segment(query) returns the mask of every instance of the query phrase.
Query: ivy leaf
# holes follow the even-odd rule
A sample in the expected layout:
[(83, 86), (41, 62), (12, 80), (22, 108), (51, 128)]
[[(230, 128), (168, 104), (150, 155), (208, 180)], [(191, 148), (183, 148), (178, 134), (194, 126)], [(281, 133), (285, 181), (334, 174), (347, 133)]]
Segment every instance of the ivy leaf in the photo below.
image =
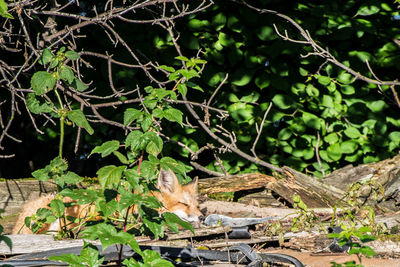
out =
[(31, 86), (34, 91), (36, 95), (42, 95), (48, 92), (54, 88), (56, 84), (56, 79), (53, 74), (49, 73), (45, 71), (39, 71), (34, 74), (31, 79)]
[(80, 127), (84, 128), (91, 136), (94, 132), (93, 128), (91, 127), (82, 111), (80, 110), (70, 110), (72, 111), (68, 111), (67, 116), (69, 120), (70, 120)]

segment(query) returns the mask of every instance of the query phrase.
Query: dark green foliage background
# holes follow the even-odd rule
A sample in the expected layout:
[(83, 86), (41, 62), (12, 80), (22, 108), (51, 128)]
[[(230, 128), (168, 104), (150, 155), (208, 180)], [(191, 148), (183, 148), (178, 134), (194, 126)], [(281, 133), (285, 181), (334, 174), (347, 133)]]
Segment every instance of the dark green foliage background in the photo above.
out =
[[(238, 141), (237, 146), (248, 154), (257, 135), (255, 124), (260, 124), (271, 101), (273, 105), (265, 121), (262, 134), (256, 148), (258, 156), (263, 160), (279, 166), (286, 165), (301, 171), (319, 176), (349, 164), (355, 165), (385, 159), (398, 153), (400, 142), (400, 121), (399, 110), (389, 86), (379, 86), (356, 79), (345, 71), (315, 55), (303, 56), (313, 52), (311, 46), (284, 40), (275, 33), (274, 23), (281, 33), (287, 31), (289, 38), (302, 40), (297, 30), (285, 20), (276, 15), (259, 13), (243, 5), (229, 1), (216, 1), (212, 7), (202, 12), (176, 21), (176, 31), (180, 33), (179, 43), (185, 56), (194, 57), (201, 48), (200, 57), (208, 61), (201, 77), (197, 81), (205, 93), (192, 90), (188, 92), (188, 99), (201, 102), (208, 99), (228, 73), (228, 79), (211, 103), (215, 107), (228, 110), (230, 117), (221, 124), (228, 130), (234, 133)], [(284, 4), (280, 1), (256, 1), (257, 7), (275, 10), (292, 18), (303, 27), (320, 46), (325, 47), (342, 63), (363, 75), (373, 78), (365, 62), (366, 58), (379, 80), (393, 80), (399, 77), (399, 47), (395, 42), (400, 36), (400, 21), (394, 16), (398, 15), (398, 3), (377, 1), (291, 1)], [(140, 24), (132, 26), (119, 22), (114, 25), (124, 33), (130, 47), (148, 61), (157, 61), (160, 65), (177, 66), (176, 51), (166, 31), (155, 25)], [(183, 142), (194, 151), (212, 141), (201, 128), (189, 129), (174, 125), (163, 125), (164, 133), (174, 139)], [(92, 125), (95, 130), (94, 136), (85, 135), (77, 162), (71, 160), (73, 169), (83, 162), (78, 163), (93, 147), (113, 138), (123, 138), (124, 133), (118, 129), (102, 125)], [(88, 28), (84, 30), (88, 37), (79, 41), (78, 46), (93, 51), (109, 51), (117, 61), (126, 58), (121, 49), (109, 47), (103, 32)], [(139, 85), (143, 89), (148, 83), (146, 76), (140, 71), (116, 67), (113, 71), (115, 86), (133, 90)], [(105, 94), (110, 90), (107, 78), (107, 62), (100, 60), (92, 60), (95, 69), (82, 70), (86, 81), (94, 80), (90, 86)], [(231, 153), (221, 154), (225, 169), (232, 174), (267, 170)], [(165, 143), (164, 155), (188, 162), (188, 152), (172, 143)], [(202, 153), (199, 159), (199, 163), (214, 171), (222, 171), (208, 153)], [(121, 122), (124, 110), (136, 105), (131, 105), (116, 109), (109, 109), (104, 114)], [(46, 136), (39, 137), (47, 143), (56, 137), (57, 128), (47, 125)], [(25, 127), (14, 131), (29, 131), (23, 135), (31, 141), (33, 128)], [(92, 176), (98, 167), (89, 168), (85, 165), (84, 174)], [(66, 142), (66, 149), (72, 159), (73, 142)], [(74, 140), (76, 130), (68, 129), (67, 138)], [(176, 106), (186, 114), (191, 122), (195, 124), (183, 106)], [(48, 148), (49, 159), (58, 153), (54, 146), (54, 153)], [(26, 164), (27, 153), (18, 159)], [(212, 125), (222, 123), (213, 116)], [(29, 118), (24, 118), (24, 123), (29, 125)], [(4, 165), (13, 160), (2, 160)], [(95, 159), (91, 164), (100, 165)], [(44, 163), (49, 160), (41, 156)], [(316, 153), (318, 147), (320, 161)], [(201, 109), (195, 109), (202, 115)]]
[[(226, 108), (232, 117), (224, 125), (235, 132), (242, 150), (249, 151), (256, 134), (255, 122), (259, 124), (270, 101), (274, 104), (267, 118), (257, 149), (259, 155), (263, 160), (279, 165), (286, 165), (321, 176), (321, 166), (326, 173), (349, 164), (360, 164), (385, 159), (397, 153), (400, 140), (399, 123), (399, 111), (389, 87), (379, 87), (355, 79), (346, 72), (316, 56), (301, 57), (312, 51), (311, 47), (286, 41), (276, 35), (273, 27), (274, 23), (282, 34), (286, 29), (293, 40), (299, 38), (299, 33), (284, 20), (272, 15), (258, 14), (243, 6), (225, 2), (217, 2), (213, 9), (194, 17), (187, 23), (195, 39), (188, 38), (186, 49), (204, 48), (208, 62), (203, 78), (211, 93), (223, 78), (225, 73), (229, 73), (229, 80), (215, 102), (218, 107)], [(396, 4), (373, 1), (349, 1), (313, 2), (305, 1), (283, 5), (278, 1), (264, 1), (264, 8), (276, 10), (296, 20), (323, 47), (328, 47), (330, 52), (341, 62), (367, 77), (373, 78), (365, 63), (366, 58), (380, 80), (392, 80), (398, 78), (398, 66), (399, 48), (392, 40), (399, 37), (399, 22), (392, 18), (398, 14)], [(256, 166), (242, 160), (226, 157), (224, 163), (229, 172), (256, 170)], [(320, 165), (317, 161), (315, 149), (319, 145)]]

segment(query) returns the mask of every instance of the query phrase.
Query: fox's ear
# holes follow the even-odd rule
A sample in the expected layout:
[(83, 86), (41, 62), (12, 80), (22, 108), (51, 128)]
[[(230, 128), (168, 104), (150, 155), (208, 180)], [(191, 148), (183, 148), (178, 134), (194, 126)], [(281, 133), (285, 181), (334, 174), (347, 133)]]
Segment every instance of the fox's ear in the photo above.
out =
[(165, 171), (164, 169), (160, 169), (160, 172), (158, 177), (157, 188), (162, 192), (168, 192), (172, 193), (176, 191), (179, 185), (180, 185), (178, 180), (176, 176), (172, 170)]
[(198, 177), (196, 176), (192, 181), (185, 185), (186, 188), (188, 188), (194, 192), (197, 192), (198, 182)]

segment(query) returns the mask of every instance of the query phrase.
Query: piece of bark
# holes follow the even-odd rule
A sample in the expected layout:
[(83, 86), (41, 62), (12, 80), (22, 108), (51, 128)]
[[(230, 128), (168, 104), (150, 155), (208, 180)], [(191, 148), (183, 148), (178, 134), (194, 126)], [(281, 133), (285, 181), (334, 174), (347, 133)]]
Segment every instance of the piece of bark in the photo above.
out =
[(400, 206), (400, 155), (395, 156), (395, 157), (381, 161), (367, 164), (360, 165), (355, 167), (349, 166), (335, 171), (323, 178), (324, 183), (331, 185), (346, 192), (351, 184), (358, 182), (363, 184), (356, 194), (359, 197), (360, 201), (368, 201), (372, 204), (377, 201), (369, 201), (372, 195), (379, 190), (382, 185), (384, 192), (384, 196), (379, 199), (378, 198), (379, 206), (394, 211), (398, 211)]
[(219, 193), (234, 192), (244, 190), (248, 190), (258, 188), (264, 188), (268, 183), (277, 181), (274, 177), (268, 175), (257, 173), (253, 173), (249, 174), (245, 174), (217, 177), (202, 179), (200, 179), (198, 183), (199, 193), (204, 195), (208, 194)]
[[(293, 205), (293, 195), (295, 194), (299, 195), (304, 203), (310, 208), (332, 208), (336, 204), (341, 203), (341, 198), (345, 195), (343, 191), (333, 186), (324, 184), (317, 178), (308, 176), (302, 173), (287, 167), (282, 167), (287, 178), (278, 180), (277, 182), (268, 184), (268, 188), (272, 190)], [(345, 203), (341, 204), (345, 206)]]
[(240, 203), (251, 205), (259, 207), (285, 207), (284, 201), (280, 202), (280, 197), (275, 197), (274, 194), (277, 195), (272, 190), (264, 188), (261, 191), (247, 194), (244, 196), (239, 198), (238, 201)]

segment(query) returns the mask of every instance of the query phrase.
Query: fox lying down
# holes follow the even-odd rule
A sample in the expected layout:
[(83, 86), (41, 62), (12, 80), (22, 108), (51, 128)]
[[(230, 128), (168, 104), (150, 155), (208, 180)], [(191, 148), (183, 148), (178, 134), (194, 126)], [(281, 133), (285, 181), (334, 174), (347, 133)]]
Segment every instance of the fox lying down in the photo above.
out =
[[(159, 210), (160, 213), (166, 212), (170, 212), (175, 214), (183, 220), (195, 224), (199, 224), (199, 219), (202, 215), (198, 207), (197, 196), (197, 178), (193, 179), (190, 183), (183, 185), (180, 184), (175, 174), (170, 170), (166, 171), (161, 169), (158, 178), (157, 187), (159, 191), (152, 191), (151, 193), (162, 203), (162, 207)], [(47, 208), (51, 201), (55, 198), (55, 194), (47, 194), (24, 204), (11, 234), (27, 234), (32, 232), (29, 228), (25, 226), (25, 217), (33, 216), (39, 208)], [(66, 217), (71, 216), (77, 218), (82, 218), (95, 213), (93, 205), (88, 204), (86, 205), (72, 205), (65, 209)], [(61, 228), (60, 220), (57, 220), (50, 224), (45, 224), (37, 233), (43, 233), (49, 231), (59, 231)], [(63, 200), (66, 203), (72, 203), (75, 201), (65, 196)], [(74, 224), (68, 224), (70, 228)]]

